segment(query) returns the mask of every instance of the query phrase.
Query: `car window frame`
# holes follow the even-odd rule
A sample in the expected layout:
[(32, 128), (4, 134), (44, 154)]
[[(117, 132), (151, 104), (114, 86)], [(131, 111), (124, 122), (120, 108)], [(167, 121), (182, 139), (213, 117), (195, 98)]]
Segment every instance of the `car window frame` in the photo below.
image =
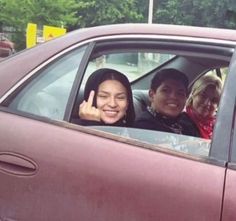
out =
[[(228, 168), (235, 170), (236, 170), (236, 127), (236, 90), (235, 85), (236, 77), (235, 73), (236, 69), (236, 49), (232, 57), (230, 65), (228, 71), (229, 76), (227, 78), (225, 83), (227, 87), (231, 89), (232, 90), (228, 91), (228, 96), (231, 96), (232, 100), (233, 107), (232, 114), (232, 131), (230, 139), (229, 149), (228, 158), (229, 156)], [(225, 105), (227, 108), (228, 104), (228, 103), (225, 102), (222, 106)]]
[[(88, 58), (84, 59), (85, 63), (79, 69), (78, 77), (78, 81), (73, 87), (78, 93), (78, 89), (81, 83), (81, 80), (85, 71), (87, 63), (86, 61), (87, 61), (89, 57), (92, 52), (92, 50), (97, 43), (101, 41), (109, 41), (110, 38), (106, 36), (107, 37), (101, 38), (103, 37), (92, 39), (90, 39), (86, 41), (78, 43), (78, 45), (74, 45), (71, 47), (66, 49), (67, 52), (79, 46), (85, 45), (87, 43), (91, 43), (91, 47), (86, 55), (87, 57)], [(219, 150), (219, 145), (215, 144), (213, 141), (212, 148), (215, 146), (215, 151), (212, 151), (211, 153), (213, 157), (212, 160), (215, 162), (226, 164), (224, 163), (228, 160), (227, 156), (229, 149), (225, 150), (224, 159), (218, 158), (219, 156), (217, 152), (218, 148)], [(42, 121), (58, 125), (58, 120), (53, 120), (46, 118), (38, 116), (32, 116), (28, 114), (17, 112), (19, 113), (13, 113), (18, 115), (27, 117)], [(170, 48), (171, 45), (175, 45), (178, 41), (178, 45), (177, 49), (186, 44), (185, 40), (177, 41), (173, 41), (173, 38), (166, 47)], [(131, 141), (128, 141), (126, 138), (125, 142), (130, 144), (147, 148), (151, 145), (147, 144), (140, 143), (140, 145), (135, 142)], [(187, 43), (197, 46), (195, 45), (202, 45), (206, 48), (209, 46), (204, 44), (207, 44), (200, 41), (193, 42), (191, 41)], [(75, 92), (70, 95), (70, 102), (67, 103), (67, 105), (71, 105), (73, 101), (76, 101), (76, 94)], [(71, 113), (73, 112), (71, 107), (68, 107), (68, 111), (66, 111), (66, 115), (65, 115), (64, 119), (70, 119)], [(63, 124), (59, 124), (61, 126), (71, 128), (71, 123), (64, 120)], [(222, 44), (221, 46), (229, 49), (225, 50), (228, 51), (232, 50), (232, 46), (227, 45), (225, 46)], [(107, 134), (102, 132), (98, 135), (107, 139)], [(115, 137), (115, 138), (112, 136), (108, 136), (110, 140), (111, 139), (112, 139), (120, 141), (120, 138)], [(88, 128), (85, 129), (86, 133), (90, 130), (92, 134), (96, 134), (98, 132), (94, 133), (92, 129)], [(146, 35), (142, 37), (142, 41), (143, 40), (149, 41), (149, 39)], [(73, 125), (72, 128), (78, 129), (78, 127), (79, 127), (81, 131), (81, 126), (77, 125)], [(160, 40), (160, 42), (163, 46), (167, 42), (162, 40)], [(117, 40), (121, 41), (121, 36), (117, 36)], [(217, 43), (212, 43), (213, 47), (219, 48), (215, 44)], [(132, 37), (133, 41), (137, 42), (137, 38)], [(59, 56), (57, 54), (56, 56), (51, 58), (51, 60), (56, 59), (54, 58)], [(13, 112), (6, 109), (8, 108), (4, 108), (4, 112), (5, 111)], [(224, 57), (228, 57), (225, 54), (221, 56)], [(64, 52), (61, 52), (60, 55), (64, 55)], [(187, 156), (192, 159), (194, 157), (192, 156)], [(113, 35), (111, 39), (115, 39)], [(158, 41), (158, 36), (156, 39), (157, 43)], [(151, 36), (152, 41), (153, 40), (153, 36)], [(77, 103), (75, 102), (72, 104), (74, 105)], [(169, 49), (168, 51), (174, 51)], [(175, 155), (177, 153), (171, 153)], [(224, 140), (226, 139), (221, 139)]]
[[(230, 60), (229, 55), (233, 52), (234, 48), (234, 47), (222, 44), (223, 45), (219, 45), (215, 43), (208, 43), (210, 44), (199, 42), (193, 42), (177, 41), (177, 46), (175, 41), (169, 42), (168, 43), (170, 44), (166, 44), (166, 41), (159, 41), (161, 42), (156, 41), (155, 43), (156, 45), (160, 45), (162, 46), (162, 50), (166, 53), (170, 53), (174, 51), (184, 51), (183, 46), (184, 44), (186, 52), (192, 54), (198, 53), (200, 54), (205, 52), (205, 55), (211, 56), (213, 55), (218, 56), (222, 59)], [(228, 155), (229, 149), (226, 148), (223, 152), (221, 150), (219, 155), (218, 151), (221, 149), (217, 143), (218, 142), (212, 142), (209, 157), (214, 163), (216, 162), (221, 165), (225, 165), (228, 160)], [(133, 39), (133, 43), (135, 46), (140, 45), (144, 45), (142, 44), (146, 41), (148, 42), (146, 43), (151, 45), (149, 41), (146, 39), (142, 39), (139, 43), (139, 41)], [(225, 135), (224, 137), (222, 140), (221, 138), (221, 143), (228, 147), (228, 143), (225, 137), (229, 137), (230, 132), (224, 131)], [(126, 42), (127, 45), (130, 45), (131, 42), (124, 39), (122, 40), (117, 39), (117, 42), (116, 47), (120, 48), (120, 44)], [(97, 47), (101, 44), (103, 48), (104, 41), (97, 41), (95, 45), (94, 49), (97, 50)], [(113, 46), (113, 44), (111, 45), (109, 41), (104, 44), (109, 48), (104, 50), (112, 50)], [(174, 45), (176, 47), (170, 49), (170, 45)], [(192, 50), (197, 48), (199, 50), (192, 52), (194, 51)], [(166, 47), (166, 50), (163, 49)], [(224, 53), (221, 52), (224, 51)], [(109, 42), (110, 44), (107, 43)], [(94, 52), (93, 50), (92, 53)], [(85, 69), (84, 72), (85, 74)], [(77, 106), (78, 108), (78, 103)], [(231, 115), (230, 118), (231, 120)], [(230, 130), (231, 131), (232, 127)], [(212, 138), (215, 139), (217, 138)]]
[[(233, 51), (232, 50), (235, 46), (235, 44), (230, 45), (223, 43), (220, 46), (219, 43), (214, 42), (208, 43), (200, 41), (193, 41), (193, 39), (189, 40), (185, 40), (185, 38), (181, 39), (154, 39), (152, 35), (151, 38), (136, 39), (134, 36), (133, 39), (127, 38), (120, 40), (118, 36), (117, 39), (112, 38), (108, 42), (106, 37), (105, 40), (101, 39), (97, 40), (93, 53), (96, 55), (91, 55), (91, 61), (95, 57), (104, 53), (115, 51), (118, 52), (127, 48), (136, 50), (139, 49), (148, 49), (162, 53), (172, 54), (176, 54), (178, 57), (178, 54), (195, 55), (204, 53), (204, 56), (209, 56), (209, 58), (214, 55), (216, 60), (216, 58), (223, 60), (228, 60), (227, 56), (232, 56)], [(143, 80), (145, 77), (146, 87), (148, 88), (154, 72), (150, 71), (145, 75), (133, 81), (131, 84), (132, 89), (141, 89), (139, 84), (139, 80)], [(158, 66), (155, 70), (158, 70), (162, 66), (161, 64), (159, 68)], [(190, 79), (190, 81), (194, 79)]]
[(77, 101), (80, 85), (81, 87), (83, 77), (87, 66), (88, 64), (89, 58), (95, 46), (95, 42), (90, 42), (87, 47), (84, 54), (79, 67), (75, 78), (72, 87), (67, 104), (63, 120), (66, 121), (70, 122), (72, 115), (73, 117), (76, 113), (77, 114), (75, 106), (78, 102)]

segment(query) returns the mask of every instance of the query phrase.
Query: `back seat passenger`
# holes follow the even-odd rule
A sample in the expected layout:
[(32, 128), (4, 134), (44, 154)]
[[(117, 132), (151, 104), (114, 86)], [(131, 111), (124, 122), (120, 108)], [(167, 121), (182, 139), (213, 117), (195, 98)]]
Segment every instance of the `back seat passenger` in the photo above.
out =
[[(146, 107), (150, 105), (149, 97), (148, 94), (148, 90), (142, 90), (136, 89), (132, 91), (133, 95), (133, 100), (135, 112), (136, 119), (140, 116), (142, 112), (146, 110)], [(78, 118), (78, 111), (79, 105), (83, 100), (83, 90), (80, 90), (80, 92), (77, 98), (78, 107), (74, 109), (74, 114), (73, 112), (72, 116), (73, 114), (72, 119), (74, 118)]]

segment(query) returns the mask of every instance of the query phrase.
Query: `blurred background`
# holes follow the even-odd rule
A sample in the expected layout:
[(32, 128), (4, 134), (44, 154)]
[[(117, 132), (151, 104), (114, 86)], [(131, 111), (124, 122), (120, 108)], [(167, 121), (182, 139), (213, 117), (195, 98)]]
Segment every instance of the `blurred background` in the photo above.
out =
[[(36, 44), (76, 29), (81, 28), (108, 24), (125, 23), (150, 23), (173, 24), (223, 28), (236, 29), (236, 0), (118, 0), (27, 0), (0, 0), (0, 53), (10, 54), (24, 49), (34, 45), (34, 42), (28, 42), (27, 35), (35, 35), (36, 40)], [(47, 32), (45, 31), (46, 27), (49, 28)]]

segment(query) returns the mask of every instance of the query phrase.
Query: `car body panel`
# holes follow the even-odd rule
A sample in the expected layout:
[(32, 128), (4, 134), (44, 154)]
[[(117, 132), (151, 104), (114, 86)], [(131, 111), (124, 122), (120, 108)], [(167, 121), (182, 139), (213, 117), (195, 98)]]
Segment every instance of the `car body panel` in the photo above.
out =
[[(17, 220), (97, 220), (136, 220), (194, 220), (209, 220), (215, 221), (220, 219), (225, 169), (221, 167), (176, 156), (162, 153), (106, 139), (74, 130), (60, 127), (43, 122), (33, 120), (7, 113), (1, 113), (0, 118), (1, 123), (0, 132), (1, 147), (0, 154), (4, 152), (20, 154), (34, 162), (37, 166), (35, 174), (26, 176), (15, 175), (6, 171), (0, 172), (1, 185), (0, 210), (0, 216)], [(31, 140), (37, 140), (33, 145)], [(9, 199), (9, 192), (13, 193)]]
[[(229, 48), (222, 57), (212, 58), (215, 68), (218, 59), (227, 64), (236, 44), (236, 31), (230, 30), (162, 25), (128, 24), (105, 26), (78, 30), (10, 57), (0, 63), (0, 69), (0, 178), (1, 182), (0, 195), (0, 220), (81, 220), (144, 221), (161, 220), (165, 221), (176, 220), (217, 221), (235, 219), (235, 204), (233, 187), (235, 183), (235, 172), (227, 167), (232, 145), (232, 132), (234, 128), (235, 98), (236, 90), (234, 86), (235, 78), (235, 62), (231, 63), (230, 69), (218, 114), (210, 155), (206, 157), (201, 156), (197, 157), (172, 150), (165, 149), (164, 145), (152, 144), (112, 135), (107, 132), (98, 131), (93, 128), (79, 126), (69, 123), (72, 111), (76, 113), (76, 101), (80, 83), (90, 56), (97, 42), (104, 42), (108, 44), (111, 41), (132, 39), (153, 40), (171, 42), (192, 43), (211, 47), (216, 46)], [(24, 83), (36, 74), (62, 56), (83, 45), (88, 46), (78, 70), (75, 82), (67, 104), (67, 110), (63, 121), (43, 117), (10, 108), (3, 102)], [(169, 64), (184, 66), (191, 70), (191, 63), (189, 59)], [(186, 48), (190, 58), (193, 54), (190, 47)], [(198, 74), (209, 67), (199, 63), (202, 68)], [(212, 51), (207, 56), (213, 55)], [(200, 47), (199, 54), (202, 52)]]
[(236, 183), (236, 171), (231, 169), (227, 169), (226, 178), (225, 189), (223, 206), (223, 210), (222, 221), (228, 221), (235, 220), (236, 214), (236, 191), (235, 187)]

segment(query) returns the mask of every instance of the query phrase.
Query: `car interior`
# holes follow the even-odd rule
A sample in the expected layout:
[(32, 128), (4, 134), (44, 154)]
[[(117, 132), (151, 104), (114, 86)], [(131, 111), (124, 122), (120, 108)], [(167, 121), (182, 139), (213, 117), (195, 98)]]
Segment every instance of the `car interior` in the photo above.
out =
[[(94, 51), (91, 57), (82, 82), (72, 114), (72, 120), (78, 117), (78, 111), (79, 105), (83, 100), (83, 90), (86, 80), (93, 70), (90, 66), (102, 57), (104, 61), (98, 68), (107, 67), (116, 69), (126, 74), (130, 80), (133, 94), (133, 98), (136, 116), (137, 117), (143, 112), (150, 103), (148, 93), (149, 88), (152, 77), (161, 69), (172, 68), (176, 69), (186, 74), (190, 82), (189, 89), (190, 89), (194, 82), (202, 75), (210, 71), (215, 72), (218, 76), (222, 77), (221, 69), (228, 67), (230, 58), (232, 53), (229, 48), (224, 48), (224, 54), (222, 57), (222, 49), (215, 47), (209, 49), (208, 47), (190, 45), (187, 51), (177, 48), (174, 50), (172, 49), (160, 50), (158, 43), (156, 50), (152, 44), (152, 50), (149, 44), (145, 45), (137, 50), (136, 46), (130, 43), (128, 47), (124, 48), (124, 45), (113, 46), (111, 50), (109, 45), (107, 49), (102, 43), (103, 47), (98, 46)], [(128, 71), (130, 68), (139, 66), (140, 62), (142, 66), (141, 73), (136, 77), (134, 79), (130, 77), (132, 74), (132, 70)], [(142, 56), (146, 56), (143, 60)], [(158, 57), (158, 59), (154, 58)]]

